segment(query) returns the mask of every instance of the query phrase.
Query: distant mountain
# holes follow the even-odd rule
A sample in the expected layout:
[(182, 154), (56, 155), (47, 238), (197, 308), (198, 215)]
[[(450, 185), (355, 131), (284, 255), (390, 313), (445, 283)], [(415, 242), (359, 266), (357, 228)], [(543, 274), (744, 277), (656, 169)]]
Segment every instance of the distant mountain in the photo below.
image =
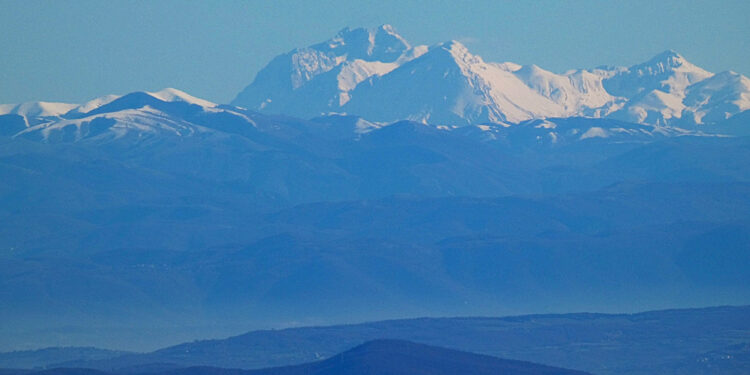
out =
[(0, 368), (37, 368), (59, 363), (73, 361), (93, 361), (113, 358), (129, 353), (120, 351), (107, 350), (89, 347), (51, 347), (42, 349), (8, 352), (0, 352)]
[(37, 371), (29, 370), (11, 370), (13, 369), (4, 370), (0, 369), (0, 374), (5, 375), (75, 375), (112, 375), (106, 372), (97, 370), (79, 368), (52, 368), (54, 369), (42, 370), (35, 370)]
[[(316, 117), (308, 121), (292, 118), (261, 114), (237, 107), (216, 104), (170, 88), (155, 93), (136, 92), (121, 96), (105, 96), (80, 105), (66, 104), (63, 111), (46, 110), (32, 111), (28, 108), (46, 108), (47, 103), (26, 103), (23, 110), (12, 111), (4, 115), (0, 114), (0, 136), (50, 143), (73, 143), (80, 142), (93, 145), (108, 143), (132, 144), (178, 137), (204, 140), (224, 134), (239, 135), (243, 137), (275, 137), (288, 143), (312, 142), (323, 140), (345, 141), (358, 140), (363, 137), (376, 137), (367, 133), (380, 134), (395, 132), (397, 128), (411, 127), (418, 123), (408, 121), (391, 123), (369, 121), (376, 113), (369, 118), (336, 114)], [(460, 127), (449, 127), (432, 124), (419, 124), (422, 133), (442, 134), (452, 138), (473, 138), (471, 142), (492, 143), (499, 140), (506, 147), (525, 148), (543, 145), (567, 145), (598, 138), (606, 143), (644, 143), (677, 136), (705, 136), (705, 132), (697, 132), (674, 127), (656, 126), (617, 120), (576, 117), (552, 117), (510, 124), (505, 122), (495, 123), (489, 118), (484, 118), (485, 123)], [(722, 135), (743, 135), (747, 130), (741, 121), (724, 121), (713, 128)], [(498, 112), (491, 116), (496, 120), (502, 115)], [(478, 110), (477, 116), (484, 116), (485, 110)], [(299, 138), (303, 132), (308, 139)]]
[[(309, 374), (326, 375), (414, 375), (422, 374), (439, 375), (472, 374), (478, 375), (491, 374), (526, 375), (586, 375), (584, 372), (551, 367), (526, 362), (507, 360), (481, 355), (398, 340), (377, 340), (368, 342), (323, 361), (309, 364), (264, 370), (248, 371), (246, 375), (305, 375)], [(199, 369), (192, 371), (188, 370), (171, 372), (176, 375), (204, 373)]]
[[(211, 367), (260, 368), (271, 366), (299, 365), (275, 370), (260, 370), (258, 374), (303, 371), (312, 373), (323, 368), (362, 364), (354, 361), (378, 358), (371, 366), (386, 366), (424, 360), (426, 354), (433, 353), (449, 363), (441, 363), (437, 357), (429, 361), (448, 369), (451, 363), (467, 363), (461, 358), (476, 358), (472, 355), (447, 352), (433, 348), (390, 340), (408, 340), (436, 346), (500, 357), (518, 359), (560, 367), (581, 369), (601, 375), (644, 375), (648, 374), (691, 375), (744, 375), (748, 361), (745, 331), (750, 327), (750, 306), (656, 311), (636, 314), (578, 314), (518, 316), (501, 318), (430, 318), (399, 320), (321, 327), (306, 327), (277, 330), (255, 331), (221, 340), (208, 340), (186, 343), (149, 353), (123, 356), (112, 360), (80, 362), (66, 365), (94, 367), (116, 372), (150, 363), (170, 363), (174, 366), (196, 366), (193, 371)], [(368, 343), (342, 354), (337, 353)], [(311, 365), (306, 363), (323, 360)], [(377, 356), (388, 355), (390, 359)]]
[[(413, 48), (388, 25), (374, 30), (345, 30), (329, 41), (280, 56), (240, 96), (255, 103), (249, 108), (217, 104), (175, 89), (104, 96), (81, 104), (30, 103), (0, 107), (0, 302), (0, 344), (4, 350), (62, 345), (93, 345), (145, 350), (202, 337), (215, 337), (256, 328), (431, 315), (494, 315), (526, 312), (613, 311), (744, 303), (750, 300), (747, 268), (750, 243), (750, 135), (745, 107), (747, 79), (735, 73), (708, 74), (671, 51), (632, 68), (601, 68), (556, 74), (537, 67), (487, 63), (456, 42)], [(680, 126), (691, 117), (711, 126)], [(365, 117), (330, 112), (358, 112)]]
[[(541, 159), (559, 163), (558, 153), (565, 153), (570, 166), (582, 157), (589, 161), (599, 160), (644, 144), (672, 138), (710, 138), (716, 136), (677, 128), (637, 124), (614, 120), (572, 117), (525, 121), (513, 125), (492, 123), (459, 127), (448, 127), (414, 122), (378, 123), (359, 117), (340, 115), (321, 116), (308, 120), (262, 114), (237, 107), (215, 104), (175, 89), (166, 89), (157, 93), (141, 92), (98, 98), (55, 115), (33, 113), (0, 115), (0, 132), (11, 149), (24, 148), (24, 154), (50, 151), (52, 155), (42, 156), (43, 163), (53, 163), (64, 155), (52, 150), (60, 148), (95, 154), (97, 159), (112, 158), (155, 177), (191, 178), (204, 185), (206, 181), (227, 183), (255, 197), (250, 200), (256, 203), (290, 204), (335, 199), (377, 198), (401, 193), (432, 196), (452, 195), (491, 196), (541, 191), (543, 184), (536, 177)], [(720, 128), (727, 134), (744, 127), (742, 123)], [(610, 179), (586, 187), (598, 188), (617, 180)], [(392, 165), (387, 171), (377, 167), (385, 163)], [(20, 182), (33, 176), (18, 177)]]
[(643, 124), (691, 126), (718, 122), (750, 108), (750, 80), (736, 73), (724, 72), (715, 75), (696, 66), (674, 51), (663, 52), (644, 63), (628, 67), (607, 67), (577, 70), (559, 74), (546, 71), (534, 65), (522, 66), (511, 63), (490, 63), (471, 53), (458, 41), (413, 47), (388, 24), (375, 29), (345, 29), (326, 42), (294, 50), (271, 61), (235, 99), (232, 104), (263, 112), (284, 114), (307, 118), (331, 112), (345, 112), (375, 121), (390, 122), (406, 119), (437, 124), (461, 125), (487, 123), (517, 123), (525, 120), (575, 116), (606, 117)]
[[(434, 314), (459, 315), (647, 308), (748, 302), (745, 249), (748, 245), (748, 138), (610, 119), (571, 117), (459, 126), (446, 126), (409, 121), (383, 123), (341, 114), (304, 119), (260, 113), (233, 106), (217, 105), (171, 88), (157, 93), (139, 92), (100, 98), (58, 114), (0, 114), (0, 301), (0, 320), (17, 323), (0, 326), (0, 348), (64, 345), (101, 345), (105, 338), (91, 333), (102, 328), (112, 332), (107, 344), (134, 349), (133, 342), (152, 348), (197, 337), (224, 335), (253, 327), (286, 325), (290, 322), (324, 323)], [(724, 131), (744, 130), (744, 112), (716, 126)], [(498, 68), (518, 71), (508, 63)], [(95, 316), (107, 319), (88, 324)]]
[(373, 30), (345, 28), (330, 40), (305, 48), (300, 48), (275, 58), (270, 64), (259, 72), (253, 84), (238, 95), (233, 104), (240, 103), (253, 110), (261, 109), (270, 112), (308, 118), (321, 113), (305, 108), (312, 105), (317, 108), (337, 108), (343, 105), (350, 99), (349, 92), (368, 78), (386, 74), (404, 62), (412, 59), (425, 52), (426, 48), (422, 46), (413, 48), (387, 24)]
[(0, 374), (17, 375), (87, 375), (114, 374), (195, 375), (357, 375), (445, 375), (466, 374), (481, 375), (485, 374), (530, 375), (586, 375), (587, 373), (531, 363), (522, 361), (507, 360), (489, 356), (431, 346), (400, 340), (373, 340), (324, 360), (293, 366), (253, 370), (242, 370), (213, 367), (190, 367), (161, 371), (156, 368), (130, 368), (109, 373), (81, 368), (61, 368), (38, 371), (4, 371), (0, 369)]

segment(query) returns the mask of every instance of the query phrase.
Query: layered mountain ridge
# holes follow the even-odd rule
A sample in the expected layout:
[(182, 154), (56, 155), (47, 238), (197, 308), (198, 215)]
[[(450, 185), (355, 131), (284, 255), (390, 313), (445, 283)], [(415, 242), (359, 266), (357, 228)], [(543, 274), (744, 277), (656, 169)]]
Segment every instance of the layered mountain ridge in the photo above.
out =
[(429, 46), (412, 46), (388, 24), (374, 29), (344, 29), (327, 42), (291, 51), (276, 58), (258, 74), (254, 81), (235, 98), (232, 104), (254, 110), (308, 118), (331, 112), (343, 112), (361, 116), (374, 121), (390, 122), (404, 119), (442, 124), (458, 125), (506, 122), (515, 123), (529, 119), (578, 116), (609, 117), (625, 121), (655, 125), (692, 126), (717, 122), (750, 108), (750, 83), (747, 78), (734, 72), (711, 73), (689, 62), (675, 51), (664, 51), (646, 62), (629, 67), (605, 67), (575, 70), (560, 74), (547, 71), (535, 65), (523, 66), (512, 63), (492, 63), (472, 54), (460, 42), (452, 41)]
[[(364, 134), (394, 126), (400, 128), (413, 126), (397, 121), (389, 123), (368, 120), (379, 116), (374, 112), (365, 117), (333, 113), (317, 117), (310, 121), (261, 113), (230, 105), (219, 105), (172, 88), (168, 88), (157, 92), (135, 92), (120, 96), (110, 95), (94, 99), (82, 104), (35, 102), (5, 106), (6, 114), (0, 113), (0, 135), (48, 143), (84, 142), (97, 144), (124, 141), (126, 145), (167, 137), (193, 137), (202, 138), (232, 134), (265, 133), (284, 138), (295, 138), (300, 130), (316, 138), (357, 139)], [(594, 138), (606, 139), (610, 142), (646, 142), (673, 136), (707, 136), (744, 135), (746, 126), (734, 124), (706, 132), (616, 120), (579, 117), (564, 117), (562, 112), (555, 112), (556, 118), (522, 120), (517, 123), (500, 122), (505, 113), (512, 113), (519, 118), (528, 113), (520, 110), (511, 98), (496, 90), (484, 92), (484, 99), (453, 108), (460, 113), (452, 113), (451, 119), (458, 122), (466, 118), (475, 119), (478, 124), (445, 126), (438, 123), (413, 123), (425, 127), (424, 131), (442, 133), (457, 137), (468, 137), (486, 143), (500, 140), (509, 145), (521, 147), (545, 144), (567, 144)], [(477, 86), (487, 81), (483, 73), (489, 65), (478, 59), (471, 59), (464, 48), (457, 44), (442, 45), (439, 53), (446, 55), (461, 55), (470, 60), (467, 70), (480, 72), (475, 77)], [(420, 112), (425, 116), (422, 120), (427, 121), (435, 110), (440, 110), (443, 99), (435, 96), (433, 105)], [(410, 92), (399, 91), (402, 114), (407, 117)], [(516, 82), (518, 90), (527, 90), (521, 99), (531, 104), (535, 95), (533, 91)], [(488, 110), (482, 103), (493, 100), (504, 108)], [(365, 103), (352, 99), (354, 105), (360, 105), (363, 112), (367, 110)], [(554, 109), (555, 103), (549, 100), (545, 104), (550, 110)], [(401, 77), (389, 77), (396, 86)], [(460, 86), (460, 80), (455, 80), (456, 86)]]
[(0, 107), (0, 278), (0, 322), (0, 349), (54, 345), (105, 345), (134, 350), (254, 328), (374, 320), (397, 317), (518, 314), (534, 312), (609, 311), (748, 303), (750, 236), (750, 113), (747, 109), (748, 79), (734, 72), (708, 73), (670, 51), (633, 68), (600, 68), (556, 74), (535, 66), (487, 62), (456, 41), (428, 47), (410, 45), (389, 26), (372, 29), (346, 29), (329, 41), (277, 57), (241, 96), (251, 103), (216, 104), (175, 89), (104, 96), (81, 104), (34, 102)]
[[(680, 135), (698, 132), (744, 135), (748, 130), (714, 126), (750, 109), (750, 78), (730, 71), (713, 74), (691, 63), (675, 51), (666, 51), (641, 64), (628, 67), (603, 67), (573, 70), (558, 75), (535, 65), (487, 62), (456, 40), (429, 46), (412, 46), (388, 24), (372, 29), (344, 29), (327, 41), (291, 51), (273, 59), (229, 105), (220, 105), (171, 88), (156, 92), (137, 92), (121, 96), (107, 95), (82, 104), (39, 102), (0, 105), (0, 115), (22, 116), (13, 126), (1, 128), (2, 134), (52, 140), (49, 136), (66, 128), (65, 140), (79, 140), (109, 128), (118, 138), (129, 132), (139, 134), (203, 134), (205, 129), (193, 127), (193, 115), (232, 117), (242, 123), (254, 112), (310, 119), (322, 116), (355, 116), (370, 124), (349, 135), (353, 136), (397, 121), (408, 120), (449, 128), (469, 126), (493, 133), (536, 120), (552, 121), (567, 118), (593, 118), (615, 120), (629, 124), (621, 134), (637, 134), (644, 125), (653, 127), (646, 132)], [(550, 130), (540, 138), (556, 141), (562, 134)], [(589, 129), (578, 129), (576, 135), (585, 134)], [(613, 134), (595, 130), (591, 135)]]

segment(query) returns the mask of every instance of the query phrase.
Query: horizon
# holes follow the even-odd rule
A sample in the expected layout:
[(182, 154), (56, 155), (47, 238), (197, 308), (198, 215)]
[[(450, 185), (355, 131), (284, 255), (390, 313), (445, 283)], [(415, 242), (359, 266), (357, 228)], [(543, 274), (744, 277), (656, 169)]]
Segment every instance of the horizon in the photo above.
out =
[(191, 344), (227, 340), (259, 332), (276, 332), (314, 328), (329, 328), (400, 322), (422, 320), (497, 320), (538, 317), (563, 317), (585, 315), (607, 316), (611, 317), (626, 316), (633, 316), (656, 313), (663, 313), (681, 311), (736, 309), (749, 308), (750, 304), (722, 304), (718, 305), (670, 307), (622, 312), (577, 311), (565, 312), (527, 313), (492, 315), (464, 315), (432, 316), (427, 315), (419, 316), (387, 318), (371, 320), (357, 320), (349, 322), (292, 324), (253, 328), (235, 333), (202, 338), (198, 337), (182, 341), (178, 340), (172, 344), (148, 347), (139, 349), (121, 346), (108, 346), (52, 345), (4, 350), (0, 349), (0, 354), (19, 352), (30, 352), (62, 348), (87, 348), (136, 353), (143, 354), (187, 344)]

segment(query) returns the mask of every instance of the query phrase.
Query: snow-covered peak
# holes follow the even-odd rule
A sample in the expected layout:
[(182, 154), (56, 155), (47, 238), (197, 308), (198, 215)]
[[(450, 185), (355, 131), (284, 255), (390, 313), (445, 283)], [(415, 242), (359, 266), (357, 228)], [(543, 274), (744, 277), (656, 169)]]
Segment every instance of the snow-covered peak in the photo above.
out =
[(416, 121), (437, 124), (464, 125), (489, 122), (519, 121), (537, 117), (560, 116), (564, 114), (562, 108), (548, 99), (536, 93), (510, 72), (495, 65), (486, 63), (481, 57), (471, 54), (464, 45), (456, 41), (449, 41), (432, 46), (429, 51), (367, 85), (363, 85), (353, 92), (353, 99), (344, 106), (344, 112), (361, 115), (367, 119), (389, 122), (405, 118)]
[(673, 50), (666, 50), (656, 55), (651, 59), (643, 64), (641, 65), (647, 66), (654, 67), (661, 71), (665, 71), (671, 68), (674, 69), (689, 63), (684, 57), (677, 52)]
[(550, 76), (555, 74), (546, 70), (545, 70), (534, 64), (525, 65), (516, 70), (517, 75), (530, 75), (528, 76), (537, 75), (545, 75)]
[(34, 118), (35, 117), (59, 117), (79, 105), (78, 104), (51, 102), (27, 102), (19, 104), (4, 104), (0, 105), (0, 115), (9, 114), (14, 114), (26, 117)]
[(177, 89), (169, 88), (154, 92), (139, 91), (120, 96), (110, 95), (94, 99), (81, 105), (69, 105), (59, 109), (57, 113), (66, 112), (54, 117), (46, 117), (26, 122), (26, 128), (19, 131), (13, 137), (23, 137), (50, 142), (76, 142), (80, 141), (105, 142), (127, 136), (134, 140), (144, 140), (148, 138), (167, 136), (187, 136), (205, 134), (215, 125), (221, 125), (221, 121), (231, 117), (233, 121), (246, 122), (249, 129), (255, 126), (253, 120), (231, 108), (221, 108), (216, 104), (193, 96)]
[(348, 60), (355, 59), (361, 59), (367, 61), (393, 62), (399, 58), (403, 53), (411, 48), (410, 44), (400, 35), (399, 35), (391, 25), (385, 24), (375, 28), (359, 28), (351, 29), (347, 27), (338, 32), (334, 37), (325, 42), (309, 47), (315, 50), (327, 53), (331, 53), (337, 56), (346, 56)]
[[(96, 98), (81, 104), (46, 102), (29, 102), (18, 104), (0, 104), (0, 115), (7, 114), (15, 114), (30, 118), (57, 117), (73, 117), (77, 118), (113, 102), (124, 97), (119, 95), (108, 95)], [(195, 97), (180, 90), (172, 88), (168, 88), (155, 92), (142, 92), (163, 102), (183, 102), (209, 108), (217, 107), (217, 104)]]
[(233, 100), (231, 104), (251, 109), (304, 117), (313, 117), (325, 113), (341, 111), (339, 107), (350, 101), (352, 90), (367, 80), (386, 74), (398, 67), (424, 54), (428, 48), (421, 46), (413, 47), (388, 24), (373, 28), (344, 28), (329, 40), (308, 47), (298, 48), (275, 58), (259, 72), (252, 83), (248, 86)]
[(693, 85), (687, 89), (684, 101), (685, 105), (692, 108), (692, 117), (685, 120), (696, 124), (717, 122), (724, 120), (737, 113), (750, 109), (750, 79), (740, 74), (730, 71), (724, 71)]
[(171, 136), (190, 136), (208, 132), (210, 130), (200, 125), (191, 123), (177, 116), (173, 116), (148, 106), (130, 109), (122, 109), (110, 112), (97, 113), (78, 118), (62, 118), (29, 127), (13, 136), (50, 142), (76, 142), (83, 141), (88, 142), (103, 143), (127, 137), (136, 142), (152, 137)]
[(720, 86), (729, 85), (739, 88), (746, 89), (750, 86), (750, 79), (736, 72), (732, 71), (724, 71), (714, 75), (709, 79), (702, 82), (701, 86), (709, 86), (715, 88), (719, 88)]
[(686, 117), (693, 117), (698, 124), (704, 119), (725, 118), (746, 107), (745, 86), (728, 79), (716, 79), (706, 86), (697, 85), (715, 75), (687, 61), (685, 57), (673, 50), (664, 51), (642, 63), (627, 67), (601, 67), (593, 69), (573, 69), (563, 73), (550, 72), (536, 65), (522, 66), (511, 62), (491, 63), (473, 54), (460, 42), (453, 40), (433, 45), (413, 47), (388, 24), (374, 28), (344, 28), (329, 40), (279, 56), (257, 74), (255, 81), (239, 94), (232, 104), (259, 111), (309, 118), (332, 112), (362, 116), (370, 120), (390, 122), (404, 119), (454, 125), (475, 124), (479, 122), (515, 122), (538, 118), (577, 116), (617, 118), (651, 124), (674, 124)]
[(619, 71), (604, 81), (604, 86), (611, 95), (630, 98), (640, 95), (647, 95), (653, 90), (660, 90), (667, 93), (680, 95), (690, 85), (703, 80), (712, 76), (713, 74), (689, 62), (682, 56), (674, 51), (670, 50), (658, 54), (646, 62)]
[(200, 106), (205, 109), (218, 107), (218, 105), (209, 101), (195, 97), (180, 90), (172, 88), (167, 88), (156, 92), (148, 92), (144, 91), (134, 92), (124, 95), (109, 95), (93, 99), (70, 110), (63, 117), (71, 119), (83, 118), (93, 114), (106, 113), (128, 109), (135, 109), (147, 106), (159, 106), (159, 103), (183, 103)]
[(102, 97), (96, 98), (89, 101), (74, 108), (65, 114), (67, 115), (79, 116), (92, 111), (117, 99), (121, 97), (118, 95), (107, 95)]
[(726, 72), (715, 75), (691, 63), (678, 53), (670, 50), (659, 54), (644, 63), (635, 65), (619, 71), (603, 82), (608, 92), (624, 98), (627, 102), (622, 109), (612, 114), (615, 118), (642, 123), (655, 124), (674, 124), (685, 126), (721, 121), (750, 107), (750, 99), (747, 85), (742, 84), (743, 76)]
[(217, 106), (217, 104), (206, 100), (195, 97), (180, 90), (172, 88), (166, 88), (162, 90), (157, 92), (148, 92), (146, 93), (160, 100), (167, 102), (185, 102), (185, 103), (198, 105), (202, 107), (212, 108)]
[(469, 53), (467, 47), (462, 43), (456, 40), (448, 40), (437, 45), (456, 54), (461, 55)]
[(370, 30), (369, 48), (368, 51), (370, 55), (380, 59), (381, 61), (385, 61), (389, 56), (397, 58), (406, 51), (413, 47), (409, 44), (401, 35), (397, 33), (394, 27), (388, 24), (384, 24), (375, 29), (374, 31)]
[(436, 69), (449, 69), (458, 67), (464, 75), (470, 75), (472, 70), (481, 65), (483, 69), (500, 70), (495, 66), (485, 63), (480, 56), (472, 54), (463, 44), (454, 40), (452, 40), (431, 46), (426, 53), (419, 57), (420, 64), (427, 64)]
[(457, 61), (461, 61), (467, 63), (480, 63), (484, 61), (478, 55), (474, 55), (469, 52), (465, 45), (458, 41), (454, 40), (451, 40), (446, 42), (438, 44), (435, 48), (444, 50), (449, 52)]
[(571, 71), (564, 74), (557, 74), (543, 69), (536, 65), (531, 64), (516, 69), (512, 72), (527, 85), (541, 95), (562, 106), (567, 115), (595, 115), (599, 110), (599, 115), (608, 113), (616, 100), (603, 89), (602, 82), (602, 76), (584, 71)]
[[(411, 49), (410, 44), (389, 25), (383, 25), (379, 27), (370, 29), (362, 28), (351, 29), (347, 27), (338, 32), (335, 36), (327, 41), (309, 47), (297, 49), (287, 54), (291, 64), (291, 85), (294, 90), (298, 89), (317, 76), (325, 73), (345, 63), (358, 61), (382, 63), (396, 63), (405, 61), (404, 57)], [(282, 58), (281, 63), (288, 58)]]
[(654, 57), (648, 62), (644, 64), (644, 68), (652, 69), (653, 74), (657, 75), (661, 73), (671, 73), (671, 77), (662, 82), (666, 90), (665, 91), (674, 93), (680, 91), (684, 91), (687, 86), (710, 77), (714, 74), (707, 71), (691, 63), (678, 53), (672, 50), (668, 50)]

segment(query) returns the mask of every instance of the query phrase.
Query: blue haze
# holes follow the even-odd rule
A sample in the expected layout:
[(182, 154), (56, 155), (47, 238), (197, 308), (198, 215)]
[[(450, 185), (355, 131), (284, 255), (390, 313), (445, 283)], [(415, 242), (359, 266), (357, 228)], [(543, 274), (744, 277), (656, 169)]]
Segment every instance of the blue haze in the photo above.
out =
[(555, 1), (520, 2), (502, 1), (446, 2), (422, 1), (397, 1), (361, 2), (327, 0), (305, 3), (294, 1), (238, 1), (204, 2), (195, 1), (123, 2), (78, 1), (72, 2), (40, 1), (0, 1), (0, 104), (36, 100), (80, 102), (100, 95), (175, 87), (216, 102), (229, 102), (272, 57), (294, 48), (327, 39), (344, 26), (373, 26), (384, 23), (393, 24), (410, 42), (429, 44), (458, 38), (475, 53), (491, 61), (512, 61), (523, 64), (533, 63), (553, 71), (602, 65), (628, 65), (643, 61), (662, 50), (675, 49), (696, 64), (712, 71), (734, 70), (746, 75), (750, 74), (750, 49), (748, 45), (750, 3), (743, 1), (663, 1), (656, 3), (645, 1), (612, 2), (590, 1), (561, 2)]

